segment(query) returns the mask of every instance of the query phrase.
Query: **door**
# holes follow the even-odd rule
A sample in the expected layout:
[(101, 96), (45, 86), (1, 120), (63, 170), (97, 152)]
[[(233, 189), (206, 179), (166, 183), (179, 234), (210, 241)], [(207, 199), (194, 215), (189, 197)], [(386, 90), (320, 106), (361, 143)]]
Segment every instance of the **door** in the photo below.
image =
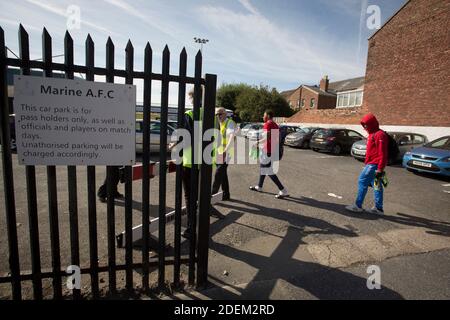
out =
[(363, 139), (363, 136), (357, 132), (352, 130), (347, 130), (349, 145), (348, 149), (349, 151), (354, 143)]

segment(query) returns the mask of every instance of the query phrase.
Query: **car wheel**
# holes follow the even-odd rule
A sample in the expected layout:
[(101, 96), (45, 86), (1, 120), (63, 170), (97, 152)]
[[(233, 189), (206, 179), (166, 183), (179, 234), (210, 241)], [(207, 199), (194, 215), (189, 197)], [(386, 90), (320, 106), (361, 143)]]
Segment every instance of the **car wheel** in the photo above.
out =
[(316, 148), (312, 148), (313, 151), (317, 152), (319, 150)]
[(302, 148), (307, 149), (309, 149), (309, 141), (304, 141), (302, 145)]
[(334, 155), (338, 155), (340, 154), (342, 150), (340, 145), (338, 144), (337, 144), (332, 148), (332, 152)]

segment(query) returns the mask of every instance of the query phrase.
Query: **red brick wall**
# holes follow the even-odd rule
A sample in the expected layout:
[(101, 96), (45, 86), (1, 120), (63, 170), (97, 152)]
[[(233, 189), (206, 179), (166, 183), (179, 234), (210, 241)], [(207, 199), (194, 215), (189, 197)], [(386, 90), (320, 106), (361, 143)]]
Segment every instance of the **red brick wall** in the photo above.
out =
[(354, 107), (350, 108), (331, 109), (313, 110), (302, 110), (298, 112), (287, 120), (287, 122), (310, 123), (319, 123), (342, 124), (359, 124), (361, 119), (367, 112), (363, 107)]
[(318, 94), (308, 89), (302, 88), (301, 93), (301, 99), (305, 99), (305, 104), (302, 110), (306, 110), (310, 109), (310, 105), (311, 99), (315, 99), (315, 105), (314, 109), (317, 109), (318, 99)]
[(336, 106), (336, 96), (325, 96), (321, 95), (320, 97), (319, 95), (319, 100), (318, 109), (334, 109)]
[(450, 126), (450, 34), (449, 30), (450, 12), (450, 0), (412, 0), (369, 40), (369, 48), (366, 73), (364, 96), (364, 106), (374, 113), (383, 124), (396, 125), (441, 126)]
[(290, 95), (288, 99), (287, 98), (288, 103), (291, 103), (291, 108), (295, 110), (298, 110), (297, 104), (300, 97), (301, 88), (302, 87), (298, 88)]

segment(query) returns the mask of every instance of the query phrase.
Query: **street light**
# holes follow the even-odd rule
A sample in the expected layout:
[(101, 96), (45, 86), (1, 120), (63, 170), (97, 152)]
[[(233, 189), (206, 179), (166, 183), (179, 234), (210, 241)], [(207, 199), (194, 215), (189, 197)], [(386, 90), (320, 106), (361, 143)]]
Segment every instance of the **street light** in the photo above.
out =
[(201, 47), (200, 51), (201, 50), (202, 53), (203, 44), (205, 44), (210, 41), (208, 39), (204, 39), (195, 37), (193, 38), (195, 42), (196, 43), (200, 43)]

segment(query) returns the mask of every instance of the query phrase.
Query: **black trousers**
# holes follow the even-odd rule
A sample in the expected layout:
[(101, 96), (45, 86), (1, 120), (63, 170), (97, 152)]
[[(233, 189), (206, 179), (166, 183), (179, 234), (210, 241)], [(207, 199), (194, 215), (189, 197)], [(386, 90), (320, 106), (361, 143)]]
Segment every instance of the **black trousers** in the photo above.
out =
[[(191, 168), (185, 167), (183, 165), (182, 170), (182, 183), (183, 185), (185, 202), (187, 215), (187, 228), (190, 229), (192, 225), (193, 219), (196, 219), (197, 203), (196, 199), (194, 199), (194, 209), (192, 213), (191, 210), (190, 206), (191, 202), (191, 183), (192, 177)], [(196, 174), (198, 178), (199, 172), (199, 171), (196, 165), (194, 169), (194, 174)]]
[[(270, 159), (267, 163), (260, 163), (261, 172), (266, 171), (272, 174), (267, 174), (270, 178), (276, 185), (279, 189), (280, 191), (284, 189), (284, 187), (279, 179), (276, 174), (273, 173), (273, 161)], [(263, 185), (266, 175), (261, 173), (259, 179), (259, 181), (258, 186), (262, 189)], [(268, 156), (270, 158), (271, 154), (267, 154), (267, 158)]]
[[(120, 181), (119, 170), (122, 166), (112, 166), (111, 172), (112, 174), (113, 191), (114, 193), (118, 193), (118, 189), (117, 188), (118, 184)], [(107, 196), (107, 178), (105, 178), (104, 182), (99, 188), (97, 192), (97, 196), (102, 198), (106, 198)]]
[(222, 187), (223, 195), (223, 197), (230, 197), (229, 183), (228, 178), (227, 172), (228, 164), (224, 163), (225, 164), (217, 164), (214, 180), (212, 188), (212, 195), (218, 193), (220, 186)]

